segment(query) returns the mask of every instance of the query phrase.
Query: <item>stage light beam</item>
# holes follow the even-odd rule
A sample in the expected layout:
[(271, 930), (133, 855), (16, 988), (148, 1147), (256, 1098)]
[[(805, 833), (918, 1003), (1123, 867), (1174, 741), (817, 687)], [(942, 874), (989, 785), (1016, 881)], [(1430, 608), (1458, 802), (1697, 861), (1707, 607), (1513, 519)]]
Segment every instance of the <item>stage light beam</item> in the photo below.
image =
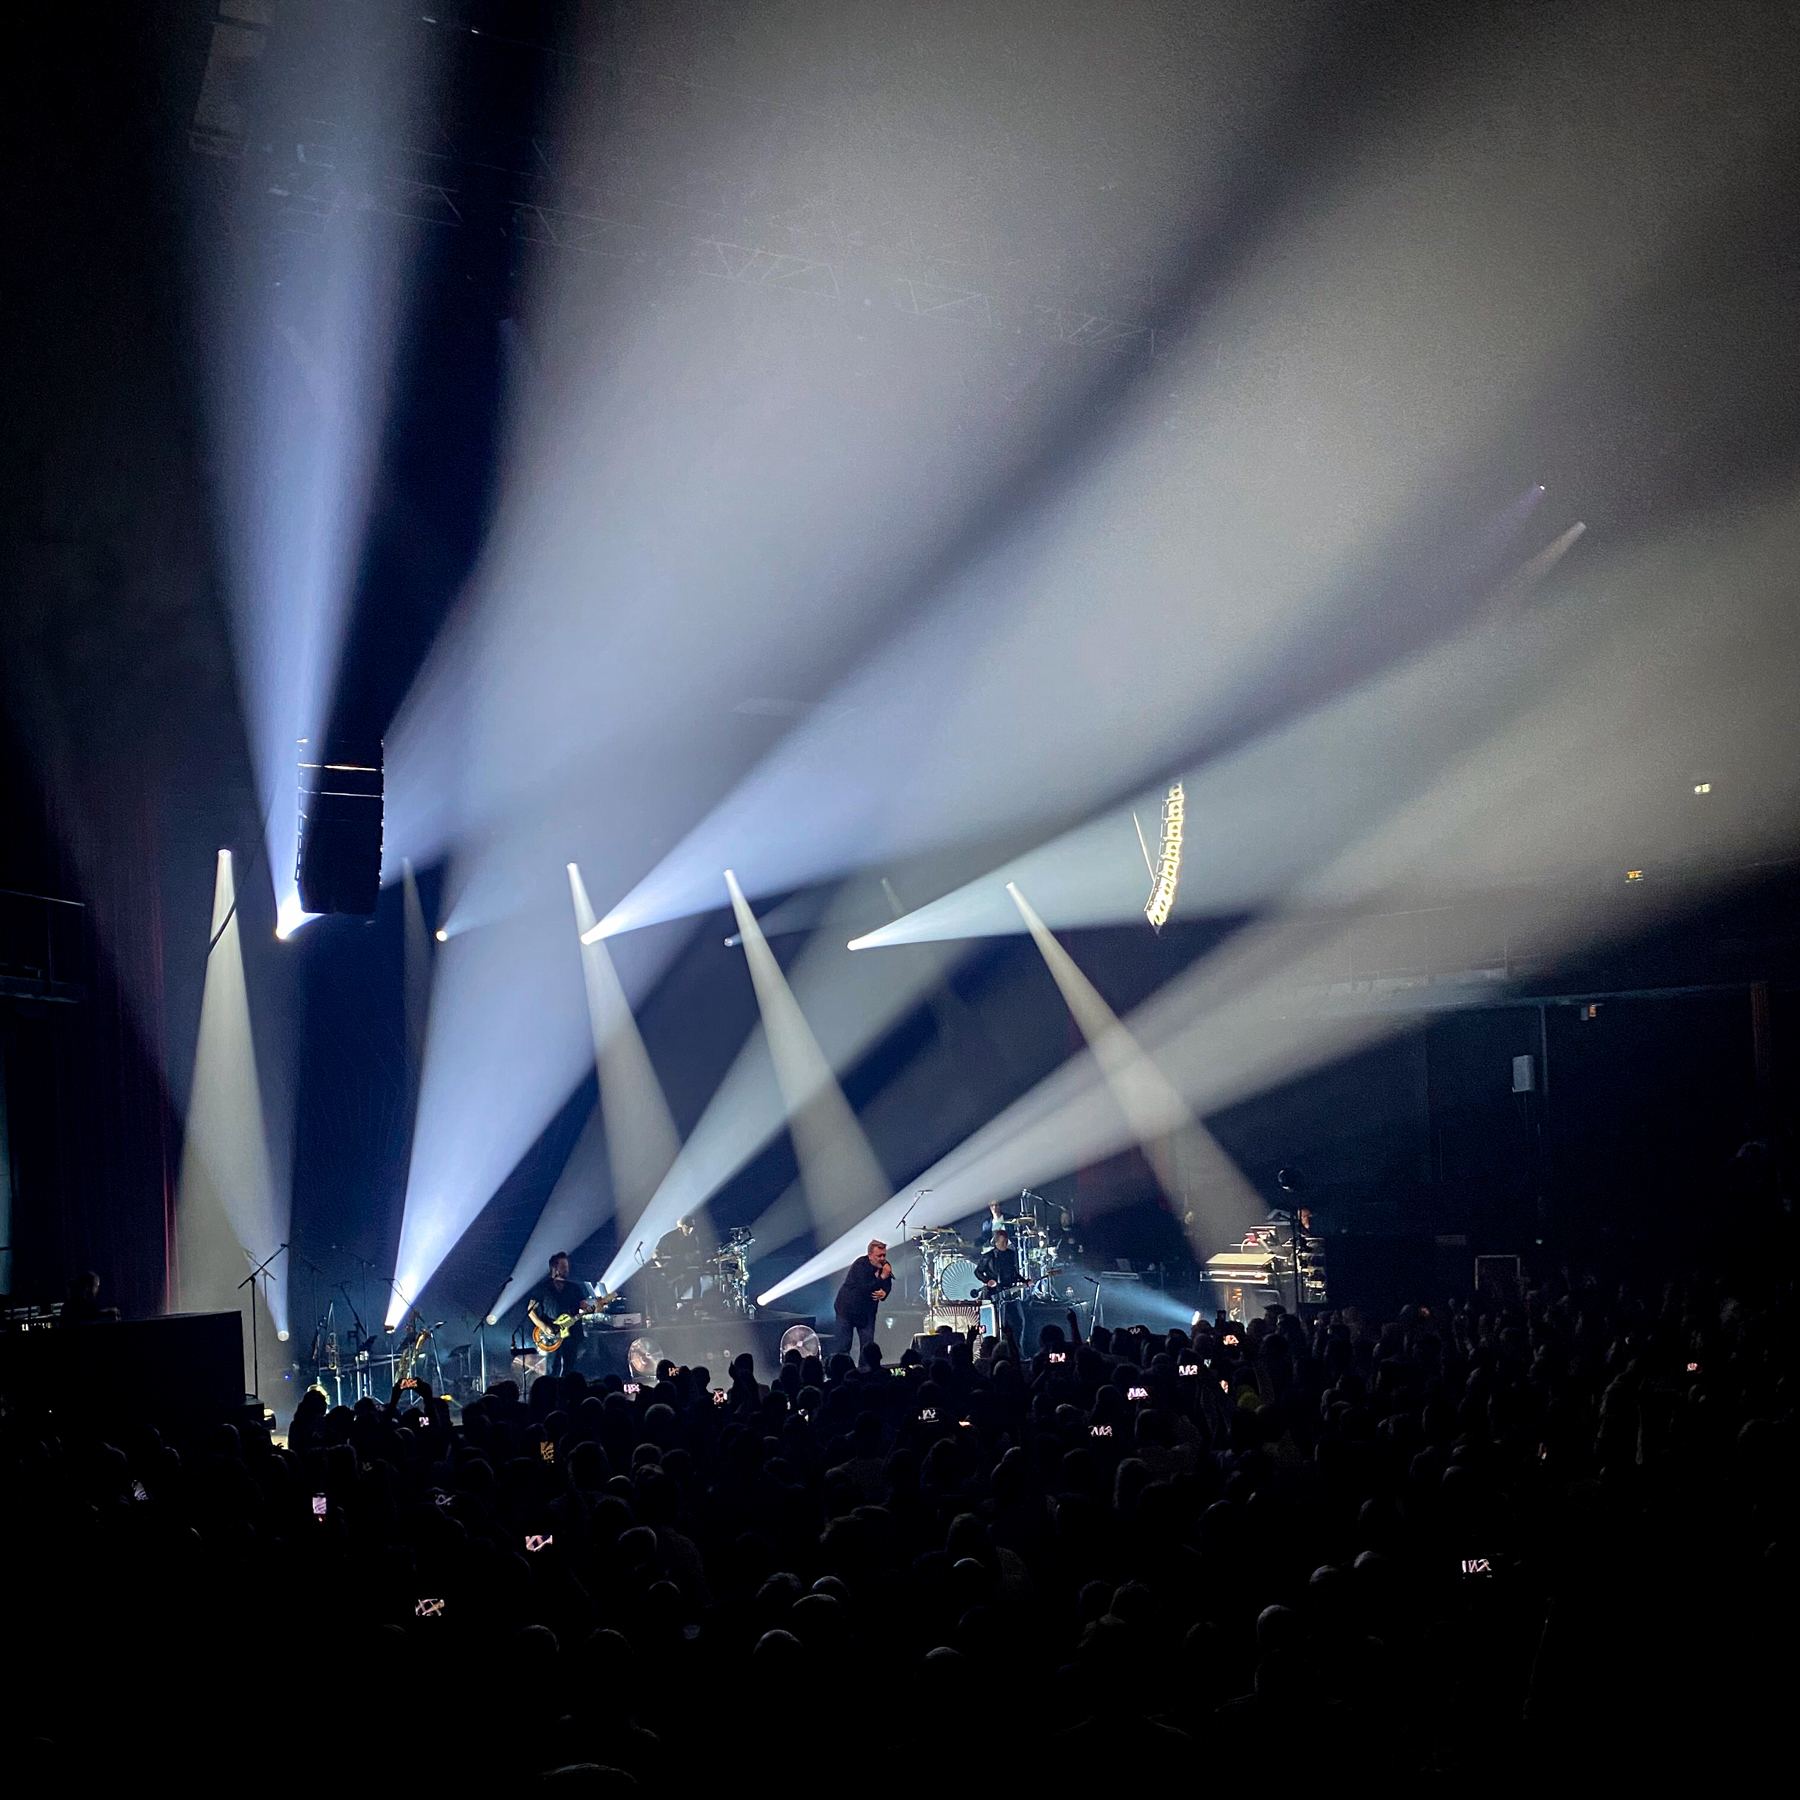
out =
[(207, 964), (178, 1188), (177, 1215), (180, 1309), (243, 1312), (247, 1346), (255, 1286), (266, 1293), (266, 1326), (283, 1335), (288, 1329), (285, 1263), (278, 1256), (264, 1282), (241, 1288), (248, 1263), (261, 1263), (284, 1239), (287, 1214), (272, 1174), (240, 936), (232, 855), (224, 848), (218, 852)]
[(504, 1285), (487, 1314), (487, 1324), (494, 1325), (542, 1278), (553, 1251), (575, 1251), (615, 1210), (607, 1163), (607, 1146), (601, 1110), (597, 1107), (588, 1119)]
[(1222, 1242), (1234, 1241), (1264, 1213), (1254, 1190), (1154, 1060), (1147, 1054), (1044, 923), (1015, 882), (1006, 887), (1046, 963), (1132, 1133), (1198, 1256), (1203, 1257)]
[[(1542, 956), (1644, 927), (1647, 913), (1608, 908), (1589, 883), (1558, 878), (1593, 865), (1600, 846), (1647, 831), (1668, 790), (1642, 779), (1645, 767), (1698, 756), (1723, 717), (1758, 744), (1773, 771), (1768, 814), (1745, 825), (1736, 849), (1747, 858), (1785, 844), (1800, 794), (1794, 718), (1780, 657), (1766, 656), (1747, 680), (1738, 635), (1777, 645), (1789, 628), (1785, 582), (1800, 535), (1800, 490), (1733, 519), (1741, 535), (1731, 633), (1713, 616), (1703, 636), (1691, 625), (1689, 594), (1717, 572), (1716, 522), (1706, 520), (1661, 545), (1627, 547), (1583, 587), (1465, 640), (1447, 642), (1362, 690), (1372, 717), (1416, 721), (1454, 709), (1469, 729), (1418, 766), (1409, 790), (1359, 812), (1354, 835), (1278, 897), (1273, 912), (1166, 985), (1131, 1014), (1130, 1031), (1197, 1115), (1211, 1114), (1390, 1034), (1423, 1012), (1492, 1003), (1496, 990), (1482, 968), (1453, 973), (1389, 1006), (1334, 1001), (1330, 974), (1353, 963), (1360, 924), (1404, 906), (1423, 880), (1441, 883), (1448, 868), (1470, 893), (1505, 884), (1520, 902), (1519, 928)], [(1023, 1183), (1051, 1177), (1122, 1148), (1120, 1111), (1090, 1050), (1070, 1059), (918, 1178), (931, 1197), (911, 1218), (915, 1229), (946, 1222)], [(866, 1237), (891, 1232), (908, 1201), (896, 1195), (762, 1295), (767, 1304), (843, 1266)], [(1549, 807), (1542, 801), (1574, 766), (1586, 774), (1580, 793)], [(1526, 640), (1530, 655), (1500, 654), (1512, 635)]]
[[(962, 952), (958, 946), (907, 946), (884, 958), (850, 957), (828, 929), (817, 929), (784, 977), (831, 1068), (845, 1071), (928, 992), (947, 991), (946, 973)], [(675, 1164), (631, 1236), (657, 1236), (705, 1203), (783, 1128), (787, 1110), (769, 1053), (766, 1030), (759, 1024), (750, 1034), (683, 1145)], [(832, 905), (855, 917), (892, 903), (874, 878), (866, 876), (846, 885)], [(622, 1238), (620, 1250), (603, 1278), (610, 1287), (627, 1278), (635, 1265), (631, 1244)]]
[(886, 1198), (890, 1185), (830, 1065), (788, 984), (733, 871), (725, 875), (785, 1108), (802, 1184), (817, 1239), (824, 1241), (835, 1235), (847, 1219), (861, 1216)]
[(634, 1224), (674, 1163), (679, 1149), (679, 1139), (667, 1101), (604, 941), (588, 939), (596, 917), (576, 863), (570, 862), (567, 871), (576, 918), (614, 1202), (623, 1230)]

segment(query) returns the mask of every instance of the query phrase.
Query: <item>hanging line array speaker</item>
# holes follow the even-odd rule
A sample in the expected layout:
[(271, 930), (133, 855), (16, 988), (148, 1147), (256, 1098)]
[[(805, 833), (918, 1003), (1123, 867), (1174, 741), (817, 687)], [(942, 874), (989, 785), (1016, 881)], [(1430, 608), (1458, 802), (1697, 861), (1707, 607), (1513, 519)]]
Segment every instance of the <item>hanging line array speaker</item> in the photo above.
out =
[(383, 833), (383, 747), (380, 739), (364, 742), (331, 740), (321, 753), (304, 739), (299, 746), (297, 876), (301, 906), (309, 913), (373, 914), (380, 891)]

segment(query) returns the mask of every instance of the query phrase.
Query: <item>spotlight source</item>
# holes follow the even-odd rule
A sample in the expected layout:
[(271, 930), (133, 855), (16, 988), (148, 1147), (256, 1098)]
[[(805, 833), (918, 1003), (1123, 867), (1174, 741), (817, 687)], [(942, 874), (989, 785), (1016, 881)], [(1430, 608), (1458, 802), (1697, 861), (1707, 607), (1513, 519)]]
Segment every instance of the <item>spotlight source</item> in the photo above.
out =
[(277, 1331), (278, 1341), (283, 1342), (289, 1341), (290, 1332), (284, 1328)]
[(282, 899), (278, 910), (275, 933), (278, 940), (286, 941), (315, 915), (307, 911), (296, 894)]
[(448, 941), (449, 933), (445, 927), (440, 926), (434, 933), (435, 940), (440, 944)]

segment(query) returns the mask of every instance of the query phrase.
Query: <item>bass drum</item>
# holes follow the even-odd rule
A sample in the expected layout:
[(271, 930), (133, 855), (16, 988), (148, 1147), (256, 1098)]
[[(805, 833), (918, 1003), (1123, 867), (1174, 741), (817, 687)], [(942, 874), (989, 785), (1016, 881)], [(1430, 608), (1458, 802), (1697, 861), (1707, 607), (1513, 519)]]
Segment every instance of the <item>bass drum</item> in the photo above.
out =
[(946, 1260), (938, 1266), (937, 1274), (942, 1297), (948, 1303), (965, 1303), (979, 1296), (983, 1290), (976, 1274), (974, 1262), (966, 1257), (959, 1256)]

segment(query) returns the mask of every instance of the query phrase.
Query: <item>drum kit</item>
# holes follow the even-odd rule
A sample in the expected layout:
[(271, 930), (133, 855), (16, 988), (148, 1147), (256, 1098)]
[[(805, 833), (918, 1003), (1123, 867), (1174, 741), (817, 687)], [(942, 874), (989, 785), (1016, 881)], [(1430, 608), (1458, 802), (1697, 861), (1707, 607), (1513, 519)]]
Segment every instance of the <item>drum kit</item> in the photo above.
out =
[(751, 1317), (755, 1309), (749, 1298), (749, 1251), (755, 1240), (748, 1228), (739, 1227), (732, 1231), (717, 1251), (706, 1260), (706, 1268), (715, 1283), (709, 1297), (713, 1309), (732, 1316)]
[[(976, 1272), (985, 1255), (983, 1248), (968, 1244), (953, 1227), (936, 1227), (919, 1232), (917, 1239), (921, 1263), (921, 1290), (927, 1315), (943, 1322), (975, 1323), (982, 1303), (989, 1297)], [(1023, 1297), (1027, 1302), (1056, 1300), (1051, 1278), (1058, 1265), (1061, 1246), (1033, 1217), (1003, 1220), (1024, 1277)]]
[(701, 1255), (698, 1237), (687, 1237), (676, 1255), (662, 1254), (644, 1260), (634, 1275), (644, 1299), (644, 1311), (665, 1324), (678, 1319), (695, 1320), (754, 1316), (755, 1309), (749, 1297), (750, 1250), (755, 1240), (751, 1230), (738, 1226), (711, 1255)]

